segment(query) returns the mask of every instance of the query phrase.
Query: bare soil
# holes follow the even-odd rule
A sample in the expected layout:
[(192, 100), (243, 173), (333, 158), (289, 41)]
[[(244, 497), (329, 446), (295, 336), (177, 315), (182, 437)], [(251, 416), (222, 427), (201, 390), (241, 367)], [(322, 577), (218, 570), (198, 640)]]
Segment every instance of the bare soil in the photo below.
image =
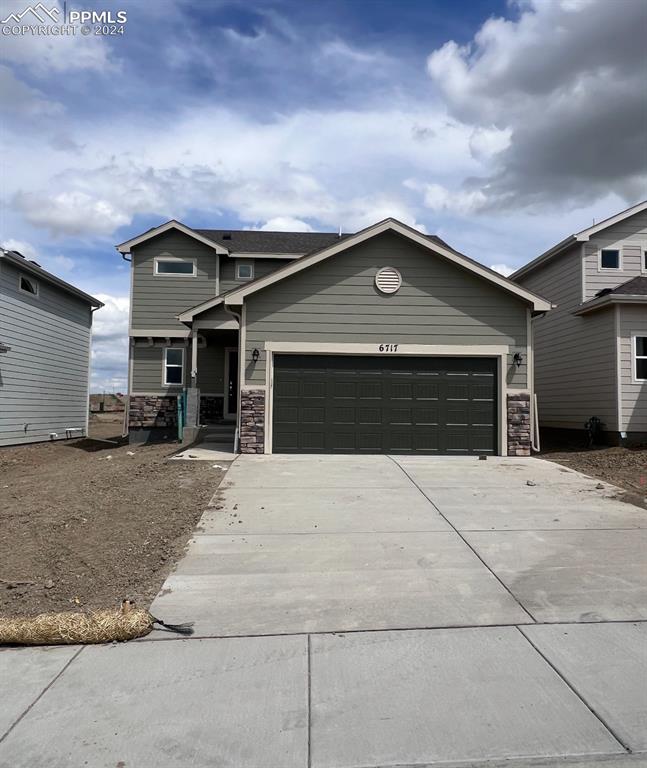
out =
[[(131, 446), (121, 441), (121, 420), (91, 422), (90, 438), (0, 449), (0, 615), (34, 614), (43, 611), (111, 607), (127, 597), (147, 608), (185, 548), (192, 531), (225, 473), (206, 461), (168, 461), (168, 456), (180, 447), (176, 444)], [(113, 438), (121, 445), (104, 441)]]
[(617, 447), (595, 448), (585, 450), (554, 447), (543, 451), (539, 457), (558, 463), (587, 475), (595, 477), (622, 488), (624, 492), (618, 496), (624, 501), (647, 509), (647, 448), (632, 449)]

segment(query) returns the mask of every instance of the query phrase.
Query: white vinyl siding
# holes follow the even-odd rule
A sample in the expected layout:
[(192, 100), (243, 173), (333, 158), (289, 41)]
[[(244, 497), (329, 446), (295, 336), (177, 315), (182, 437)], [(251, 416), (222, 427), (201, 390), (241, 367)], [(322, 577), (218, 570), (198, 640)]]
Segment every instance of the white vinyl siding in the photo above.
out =
[(615, 325), (613, 310), (609, 309), (581, 317), (572, 314), (579, 307), (582, 293), (581, 244), (578, 243), (550, 262), (520, 280), (521, 284), (553, 301), (558, 307), (534, 321), (535, 383), (540, 423), (544, 427), (582, 429), (586, 420), (592, 416), (600, 418), (608, 430), (617, 430), (617, 394)]
[[(582, 244), (584, 251), (584, 270), (585, 282), (583, 296), (584, 300), (592, 299), (600, 290), (615, 287), (644, 273), (645, 269), (644, 259), (647, 248), (647, 211), (644, 211), (592, 236), (590, 240)], [(620, 250), (620, 269), (603, 269), (600, 264), (601, 252), (605, 249)]]
[(85, 429), (88, 410), (88, 382), (92, 313), (88, 304), (44, 280), (38, 280), (38, 296), (19, 290), (19, 270), (0, 259), (0, 341), (12, 349), (0, 357), (0, 445), (22, 444), (49, 439), (52, 432), (64, 439), (66, 428)]
[(647, 381), (636, 380), (634, 374), (634, 350), (633, 345), (635, 336), (647, 336), (647, 312), (644, 305), (626, 306), (619, 306), (620, 318), (620, 337), (619, 341), (620, 357), (622, 428), (629, 432), (647, 432)]

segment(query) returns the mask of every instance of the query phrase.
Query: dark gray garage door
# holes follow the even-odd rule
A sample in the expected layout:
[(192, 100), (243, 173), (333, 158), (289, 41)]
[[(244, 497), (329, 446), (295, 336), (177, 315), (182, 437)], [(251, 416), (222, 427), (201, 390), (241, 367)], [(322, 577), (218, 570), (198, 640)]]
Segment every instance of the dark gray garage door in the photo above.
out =
[(451, 455), (497, 452), (497, 383), (496, 360), (483, 358), (373, 357), (290, 355), (276, 355), (274, 360), (273, 451), (277, 453), (307, 452), (318, 453), (403, 453)]

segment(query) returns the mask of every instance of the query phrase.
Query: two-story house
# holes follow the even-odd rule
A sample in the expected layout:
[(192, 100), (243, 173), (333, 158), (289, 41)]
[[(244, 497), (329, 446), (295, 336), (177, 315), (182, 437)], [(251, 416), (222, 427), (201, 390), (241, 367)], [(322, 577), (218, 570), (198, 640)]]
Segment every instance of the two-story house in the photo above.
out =
[(534, 321), (535, 381), (541, 427), (560, 430), (582, 430), (585, 423), (594, 416), (600, 419), (610, 440), (615, 443), (638, 443), (647, 441), (647, 202), (643, 202), (608, 219), (568, 237), (517, 271), (511, 278), (528, 289), (549, 297), (557, 306), (550, 313)]
[(128, 425), (133, 441), (175, 436), (179, 400), (186, 399), (187, 432), (192, 436), (204, 424), (232, 425), (232, 446), (243, 452), (400, 453), (529, 455), (532, 441), (532, 318), (551, 309), (549, 301), (452, 249), (441, 240), (389, 218), (354, 234), (204, 230), (171, 221), (116, 246), (131, 265), (131, 288)]
[(87, 434), (89, 410), (90, 352), (93, 312), (104, 305), (95, 298), (50, 273), (18, 252), (0, 248), (0, 446), (77, 437)]

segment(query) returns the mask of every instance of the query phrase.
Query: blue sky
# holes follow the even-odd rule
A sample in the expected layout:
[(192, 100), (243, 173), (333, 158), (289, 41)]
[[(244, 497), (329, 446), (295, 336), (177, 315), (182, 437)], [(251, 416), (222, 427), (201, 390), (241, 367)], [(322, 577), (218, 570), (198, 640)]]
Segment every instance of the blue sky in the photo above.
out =
[[(465, 253), (507, 273), (566, 236), (647, 196), (647, 106), (643, 91), (647, 68), (644, 43), (647, 6), (642, 0), (523, 0), (514, 3), (495, 0), (341, 0), (246, 2), (175, 0), (68, 3), (68, 8), (128, 10), (123, 36), (58, 38), (3, 36), (0, 55), (2, 169), (0, 235), (3, 244), (20, 250), (58, 275), (105, 299), (107, 307), (96, 315), (93, 388), (124, 389), (125, 381), (128, 272), (113, 245), (171, 217), (193, 226), (354, 230), (390, 215), (440, 236)], [(0, 0), (1, 19), (26, 7), (22, 0)]]

